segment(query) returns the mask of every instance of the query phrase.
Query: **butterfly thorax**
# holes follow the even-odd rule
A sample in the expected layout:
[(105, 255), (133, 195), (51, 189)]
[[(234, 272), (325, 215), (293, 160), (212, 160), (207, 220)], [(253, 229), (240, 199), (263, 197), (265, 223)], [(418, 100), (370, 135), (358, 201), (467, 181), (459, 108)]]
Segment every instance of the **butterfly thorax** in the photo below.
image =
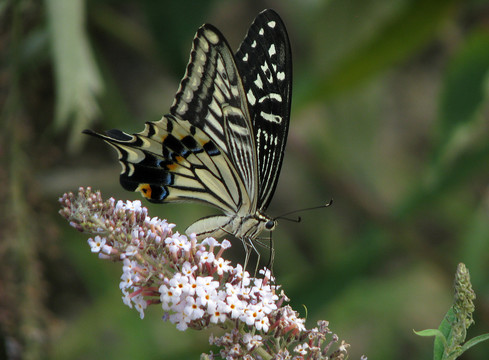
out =
[(267, 215), (260, 211), (255, 212), (257, 213), (244, 216), (235, 216), (233, 223), (234, 227), (232, 232), (237, 238), (246, 239), (252, 239), (257, 237), (261, 232), (265, 230), (270, 231), (274, 229), (276, 224), (274, 219), (271, 218)]

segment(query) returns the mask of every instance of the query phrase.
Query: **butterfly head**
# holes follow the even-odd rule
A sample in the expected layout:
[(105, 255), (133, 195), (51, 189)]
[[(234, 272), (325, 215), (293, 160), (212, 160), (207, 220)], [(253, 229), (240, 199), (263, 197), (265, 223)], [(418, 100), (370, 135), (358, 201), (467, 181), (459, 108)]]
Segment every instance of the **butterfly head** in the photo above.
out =
[(271, 218), (259, 210), (255, 215), (255, 218), (261, 226), (260, 225), (260, 230), (272, 231), (275, 229), (276, 225), (277, 224), (276, 219)]

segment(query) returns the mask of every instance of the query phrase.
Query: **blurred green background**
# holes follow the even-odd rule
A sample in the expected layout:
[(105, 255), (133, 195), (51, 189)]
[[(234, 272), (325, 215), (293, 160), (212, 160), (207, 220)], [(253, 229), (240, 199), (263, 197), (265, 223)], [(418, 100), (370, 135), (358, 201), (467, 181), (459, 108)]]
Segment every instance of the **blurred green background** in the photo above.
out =
[[(310, 328), (320, 319), (329, 320), (331, 329), (350, 344), (351, 360), (366, 354), (371, 359), (432, 359), (432, 340), (415, 336), (412, 331), (437, 327), (452, 301), (452, 282), (458, 261), (466, 263), (477, 295), (474, 327), (470, 327), (469, 338), (489, 331), (489, 128), (488, 116), (489, 64), (489, 1), (412, 0), (246, 1), (4, 0), (0, 2), (0, 207), (0, 358), (8, 352), (26, 359), (194, 359), (208, 350), (208, 332), (177, 331), (174, 326), (161, 320), (162, 311), (155, 305), (141, 322), (137, 313), (123, 305), (118, 287), (121, 265), (100, 261), (89, 250), (85, 236), (74, 231), (58, 214), (57, 197), (80, 186), (90, 186), (118, 199), (138, 199), (138, 195), (122, 191), (118, 181), (119, 167), (115, 153), (104, 144), (79, 133), (83, 128), (141, 131), (145, 121), (156, 121), (168, 110), (185, 68), (193, 36), (199, 26), (207, 21), (218, 27), (236, 50), (253, 18), (264, 8), (273, 8), (282, 16), (290, 35), (294, 67), (292, 111), (288, 143), (278, 188), (268, 214), (273, 215), (335, 199), (333, 207), (303, 214), (302, 223), (281, 222), (273, 235), (276, 253), (274, 271), (296, 310), (307, 317)], [(151, 215), (170, 219), (181, 232), (197, 218), (214, 210), (190, 204), (150, 206)], [(462, 359), (489, 359), (489, 344), (484, 343), (464, 355)], [(240, 243), (235, 245), (236, 260), (243, 257)]]

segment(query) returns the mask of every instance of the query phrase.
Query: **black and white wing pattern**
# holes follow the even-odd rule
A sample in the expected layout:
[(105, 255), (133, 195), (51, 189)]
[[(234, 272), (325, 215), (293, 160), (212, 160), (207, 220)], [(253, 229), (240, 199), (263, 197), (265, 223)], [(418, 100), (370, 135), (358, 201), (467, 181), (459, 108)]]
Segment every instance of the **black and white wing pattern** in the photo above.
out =
[(273, 195), (280, 171), (288, 130), (291, 95), (291, 60), (290, 47), (285, 27), (279, 16), (272, 10), (264, 10), (255, 19), (235, 56), (222, 34), (212, 25), (206, 24), (199, 28), (193, 41), (189, 63), (168, 115), (158, 121), (146, 123), (144, 131), (131, 135), (118, 130), (108, 131), (105, 135), (86, 130), (88, 134), (101, 138), (117, 150), (122, 168), (120, 182), (125, 189), (139, 192), (151, 202), (199, 202), (219, 208), (224, 214), (200, 219), (187, 229), (187, 234), (196, 233), (199, 239), (210, 236), (219, 237), (231, 234), (249, 244), (264, 229), (271, 230), (275, 225), (275, 221), (264, 213)]
[(259, 188), (259, 194), (258, 203), (261, 210), (265, 210), (268, 206), (274, 193), (282, 163), (288, 131), (292, 91), (292, 65), (289, 41), (285, 26), (280, 18), (274, 11), (266, 10), (257, 17), (251, 26), (246, 37), (240, 46), (235, 56), (237, 65), (246, 93), (252, 124), (257, 152), (256, 156), (258, 168)]

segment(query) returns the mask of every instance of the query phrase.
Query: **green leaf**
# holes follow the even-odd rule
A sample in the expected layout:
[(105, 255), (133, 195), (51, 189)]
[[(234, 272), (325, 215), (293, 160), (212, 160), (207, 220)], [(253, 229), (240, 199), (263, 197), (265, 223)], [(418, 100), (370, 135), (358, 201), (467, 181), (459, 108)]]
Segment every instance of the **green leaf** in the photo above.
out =
[(442, 337), (436, 337), (434, 343), (434, 360), (439, 360), (443, 359), (443, 356), (446, 348), (450, 342), (452, 334), (452, 325), (455, 320), (455, 316), (453, 311), (453, 307), (451, 307), (446, 314), (440, 325), (438, 329), (442, 335)]
[(489, 34), (478, 31), (471, 35), (451, 62), (445, 78), (441, 97), (438, 124), (438, 143), (435, 149), (428, 178), (430, 182), (436, 182), (445, 177), (447, 171), (461, 172), (456, 166), (461, 164), (459, 158), (472, 151), (481, 143), (485, 144), (486, 133), (483, 122), (475, 120), (483, 117), (483, 106), (487, 99), (487, 77), (489, 73)]
[(141, 3), (148, 22), (148, 26), (152, 33), (154, 40), (159, 52), (173, 71), (180, 76), (188, 60), (188, 52), (193, 37), (198, 27), (209, 19), (207, 15), (214, 4), (214, 1), (198, 1), (190, 0), (168, 1), (159, 1), (145, 0)]
[(488, 98), (485, 89), (489, 67), (489, 33), (478, 31), (471, 35), (453, 59), (448, 68), (444, 82), (440, 104), (439, 119), (439, 124), (442, 143), (448, 141), (458, 127), (474, 119), (483, 101)]
[(407, 2), (406, 7), (395, 17), (385, 24), (384, 28), (368, 41), (364, 42), (364, 46), (353, 51), (341, 61), (335, 69), (319, 77), (315, 74), (308, 79), (309, 83), (303, 92), (295, 95), (295, 103), (303, 104), (302, 99), (317, 100), (326, 98), (357, 85), (378, 72), (389, 67), (402, 60), (432, 39), (438, 27), (447, 16), (453, 7), (454, 0), (438, 0), (430, 1), (416, 0)]
[(444, 338), (444, 335), (437, 329), (424, 329), (426, 330), (417, 331), (413, 330), (413, 331), (416, 335), (425, 337), (438, 336)]
[(56, 114), (55, 125), (58, 130), (67, 127), (72, 119), (72, 132), (70, 142), (71, 150), (77, 149), (81, 142), (82, 137), (79, 133), (94, 120), (99, 111), (96, 98), (101, 92), (103, 88), (102, 82), (92, 54), (84, 27), (85, 15), (84, 0), (46, 0), (52, 50), (56, 80), (57, 95), (56, 104)]
[(461, 347), (461, 354), (470, 348), (484, 341), (489, 340), (489, 333), (481, 335), (480, 335), (469, 340)]
[(448, 346), (446, 337), (445, 336), (443, 332), (438, 329), (426, 329), (424, 330), (418, 331), (414, 331), (415, 335), (426, 337), (430, 337), (435, 336), (434, 356), (433, 357), (434, 360), (442, 360), (443, 358), (444, 352), (447, 347)]

